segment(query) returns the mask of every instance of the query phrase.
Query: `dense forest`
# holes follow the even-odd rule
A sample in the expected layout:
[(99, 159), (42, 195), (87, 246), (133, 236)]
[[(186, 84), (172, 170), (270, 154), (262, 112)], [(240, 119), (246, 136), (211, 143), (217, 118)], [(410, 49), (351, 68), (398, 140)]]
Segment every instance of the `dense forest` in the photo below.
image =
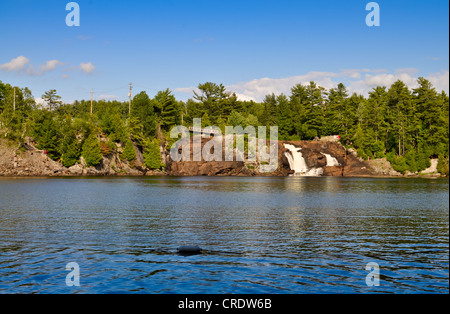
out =
[(159, 146), (162, 141), (173, 142), (169, 137), (170, 129), (176, 125), (191, 126), (194, 118), (202, 118), (203, 126), (215, 125), (224, 130), (225, 126), (279, 126), (279, 140), (309, 140), (331, 135), (340, 135), (342, 144), (349, 148), (354, 148), (362, 159), (386, 157), (397, 172), (419, 172), (429, 167), (431, 158), (439, 158), (438, 171), (448, 176), (449, 152), (449, 97), (443, 92), (438, 92), (427, 79), (419, 78), (417, 88), (411, 90), (400, 80), (388, 87), (382, 86), (374, 88), (367, 97), (350, 93), (342, 83), (329, 91), (315, 83), (293, 86), (290, 95), (267, 95), (263, 102), (241, 101), (221, 84), (207, 82), (198, 86), (198, 90), (188, 102), (178, 101), (169, 89), (160, 91), (152, 98), (144, 91), (134, 96), (131, 103), (115, 101), (95, 101), (85, 100), (76, 101), (72, 104), (63, 104), (55, 89), (42, 95), (46, 105), (37, 105), (29, 88), (14, 87), (0, 81), (0, 137), (19, 143), (24, 143), (26, 137), (33, 137), (40, 149), (48, 150), (48, 156), (68, 167), (77, 163), (82, 155), (87, 165), (97, 166), (104, 156), (122, 147), (122, 158), (132, 161), (136, 158), (136, 146), (143, 154), (146, 166), (151, 169), (162, 169)]

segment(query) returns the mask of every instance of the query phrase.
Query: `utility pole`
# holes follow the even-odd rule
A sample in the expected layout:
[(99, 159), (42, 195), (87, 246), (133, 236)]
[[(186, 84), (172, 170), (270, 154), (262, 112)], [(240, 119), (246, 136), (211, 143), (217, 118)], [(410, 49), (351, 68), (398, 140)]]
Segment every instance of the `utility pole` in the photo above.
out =
[(130, 85), (129, 100), (129, 116), (131, 116), (131, 110), (132, 94), (132, 83), (128, 84)]
[(92, 117), (93, 111), (93, 89), (91, 89), (91, 101), (90, 114)]
[(16, 87), (14, 87), (14, 91), (13, 104), (13, 110), (15, 113), (16, 107)]

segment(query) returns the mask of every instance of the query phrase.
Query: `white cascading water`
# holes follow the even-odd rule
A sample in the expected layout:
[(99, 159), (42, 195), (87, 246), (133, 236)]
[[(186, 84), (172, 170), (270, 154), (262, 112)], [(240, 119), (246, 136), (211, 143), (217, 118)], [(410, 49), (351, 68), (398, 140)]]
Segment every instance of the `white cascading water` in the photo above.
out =
[(286, 156), (289, 162), (291, 170), (294, 170), (297, 175), (297, 173), (299, 174), (306, 173), (308, 170), (305, 160), (301, 152), (302, 148), (298, 148), (292, 145), (288, 144), (284, 144), (285, 148), (289, 150), (291, 154), (287, 153), (286, 152)]
[(331, 156), (331, 155), (323, 153), (320, 153), (326, 157), (327, 165), (327, 167), (340, 166), (340, 165), (337, 159), (336, 158)]
[(320, 176), (324, 173), (322, 168), (316, 168), (308, 169), (304, 158), (301, 152), (302, 148), (298, 148), (293, 145), (289, 144), (284, 144), (285, 148), (289, 150), (290, 153), (284, 153), (287, 158), (290, 166), (290, 169), (295, 171), (294, 176)]

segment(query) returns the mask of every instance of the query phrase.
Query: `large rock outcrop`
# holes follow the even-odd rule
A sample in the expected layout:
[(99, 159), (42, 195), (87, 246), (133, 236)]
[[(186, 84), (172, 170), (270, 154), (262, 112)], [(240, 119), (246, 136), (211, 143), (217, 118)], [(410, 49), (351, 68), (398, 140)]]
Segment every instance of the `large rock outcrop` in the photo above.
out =
[[(119, 145), (115, 151), (105, 155), (100, 165), (96, 167), (87, 167), (83, 161), (69, 168), (65, 168), (59, 163), (45, 156), (42, 151), (37, 150), (34, 142), (30, 139), (20, 147), (4, 140), (0, 140), (0, 176), (110, 176), (120, 175), (129, 176), (158, 175), (181, 176), (290, 176), (296, 172), (291, 169), (288, 157), (290, 152), (284, 145), (289, 144), (300, 148), (308, 168), (321, 170), (320, 174), (324, 176), (379, 176), (402, 175), (397, 173), (385, 172), (380, 172), (373, 162), (361, 161), (351, 150), (347, 150), (340, 143), (319, 141), (278, 141), (278, 166), (273, 172), (260, 172), (261, 166), (265, 164), (257, 153), (256, 161), (248, 161), (247, 155), (244, 156), (246, 161), (208, 161), (204, 160), (198, 161), (187, 161), (173, 162), (168, 147), (161, 147), (161, 154), (162, 160), (166, 165), (165, 172), (146, 169), (143, 165), (143, 155), (136, 146), (137, 158), (131, 163), (120, 158), (121, 149)], [(326, 154), (336, 159), (338, 164), (330, 166), (327, 160)], [(203, 149), (211, 139), (202, 139), (199, 148)], [(194, 160), (193, 155), (195, 144), (191, 141), (191, 160)], [(225, 160), (225, 151), (222, 145), (223, 151), (222, 160)], [(236, 150), (233, 155), (236, 160)]]
[(0, 176), (9, 176), (13, 177), (18, 176), (33, 176), (40, 177), (52, 176), (61, 171), (62, 166), (58, 163), (45, 156), (42, 151), (39, 151), (33, 147), (28, 145), (25, 145), (19, 148), (14, 144), (10, 143), (5, 140), (0, 140)]
[[(302, 149), (301, 151), (307, 167), (311, 169), (316, 169), (320, 168), (323, 169), (322, 176), (344, 176), (348, 177), (357, 176), (369, 176), (373, 174), (366, 162), (362, 161), (339, 143), (330, 141), (287, 141), (283, 144), (289, 144)], [(327, 162), (326, 153), (337, 160), (339, 165), (335, 165), (329, 166)], [(284, 152), (290, 154), (289, 150), (284, 148)]]
[[(173, 176), (268, 176), (284, 176), (290, 173), (289, 166), (286, 159), (286, 164), (279, 166), (275, 172), (266, 173), (259, 171), (260, 167), (262, 163), (257, 154), (256, 161), (251, 162), (247, 161), (237, 161), (236, 150), (233, 151), (233, 161), (226, 161), (225, 154), (225, 140), (221, 137), (213, 137), (211, 138), (202, 138), (198, 143), (191, 138), (190, 145), (190, 156), (188, 160), (177, 161), (173, 161), (168, 148), (164, 157), (167, 166), (166, 171), (168, 175)], [(222, 147), (221, 161), (214, 160), (210, 161), (206, 161), (203, 155), (199, 156), (200, 161), (195, 161), (194, 152), (201, 152), (207, 144), (211, 145), (212, 143), (216, 143), (218, 147)], [(279, 160), (283, 158), (279, 145), (278, 156)], [(246, 153), (243, 160), (248, 160), (248, 156)], [(214, 152), (212, 148), (209, 152), (213, 154)], [(183, 148), (180, 148), (180, 154)]]
[(131, 163), (120, 158), (121, 147), (118, 147), (117, 151), (106, 154), (99, 165), (95, 167), (88, 167), (84, 161), (83, 157), (80, 158), (80, 162), (71, 167), (67, 168), (60, 163), (51, 159), (43, 153), (43, 151), (37, 149), (34, 141), (30, 138), (18, 148), (16, 144), (10, 143), (5, 140), (0, 140), (0, 176), (15, 177), (29, 177), (70, 176), (109, 176), (116, 175), (139, 176), (145, 175), (149, 173), (143, 166), (143, 157), (136, 148), (137, 156), (136, 160)]
[[(210, 139), (201, 139), (201, 148), (191, 140), (190, 145), (190, 161), (184, 161), (174, 162), (170, 157), (169, 151), (167, 154), (167, 174), (173, 176), (287, 176), (295, 173), (291, 168), (287, 155), (291, 152), (284, 146), (287, 144), (302, 148), (302, 154), (309, 169), (322, 169), (321, 173), (325, 176), (368, 176), (372, 174), (366, 163), (361, 161), (355, 156), (349, 152), (339, 143), (334, 142), (312, 141), (278, 141), (278, 166), (276, 170), (271, 172), (264, 172), (258, 171), (263, 163), (257, 154), (256, 161), (251, 162), (233, 161), (207, 161), (202, 157), (202, 161), (192, 161), (194, 149), (201, 150), (212, 140), (221, 140), (214, 138)], [(337, 159), (339, 165), (328, 166), (325, 153)], [(222, 160), (225, 160), (225, 154), (224, 141), (222, 141)], [(234, 151), (234, 157), (236, 157), (236, 151)], [(247, 160), (247, 154), (244, 159)]]

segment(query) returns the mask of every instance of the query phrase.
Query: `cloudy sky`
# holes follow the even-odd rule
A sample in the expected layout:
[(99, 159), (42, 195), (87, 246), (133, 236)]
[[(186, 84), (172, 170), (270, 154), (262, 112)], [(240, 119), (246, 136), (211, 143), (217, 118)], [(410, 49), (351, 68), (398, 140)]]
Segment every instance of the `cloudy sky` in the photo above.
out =
[(163, 89), (170, 88), (179, 99), (185, 100), (191, 97), (196, 86), (207, 81), (223, 84), (241, 98), (260, 101), (269, 93), (288, 93), (293, 85), (313, 81), (329, 89), (342, 82), (352, 91), (365, 94), (377, 85), (389, 86), (399, 78), (413, 88), (419, 76), (429, 78), (438, 90), (449, 91), (449, 2), (441, 0), (391, 0), (377, 1), (380, 7), (380, 27), (367, 27), (366, 22), (366, 5), (371, 1), (351, 0), (239, 0), (222, 1), (210, 0), (154, 0), (144, 1), (82, 0), (76, 1), (80, 8), (80, 26), (66, 26), (66, 4), (71, 1), (55, 0), (0, 0), (0, 80), (21, 87), (29, 87), (37, 99), (48, 89), (56, 89), (66, 103), (78, 99), (89, 99), (92, 88), (96, 99), (127, 99), (129, 83), (133, 82), (133, 94), (145, 90), (151, 96)]

